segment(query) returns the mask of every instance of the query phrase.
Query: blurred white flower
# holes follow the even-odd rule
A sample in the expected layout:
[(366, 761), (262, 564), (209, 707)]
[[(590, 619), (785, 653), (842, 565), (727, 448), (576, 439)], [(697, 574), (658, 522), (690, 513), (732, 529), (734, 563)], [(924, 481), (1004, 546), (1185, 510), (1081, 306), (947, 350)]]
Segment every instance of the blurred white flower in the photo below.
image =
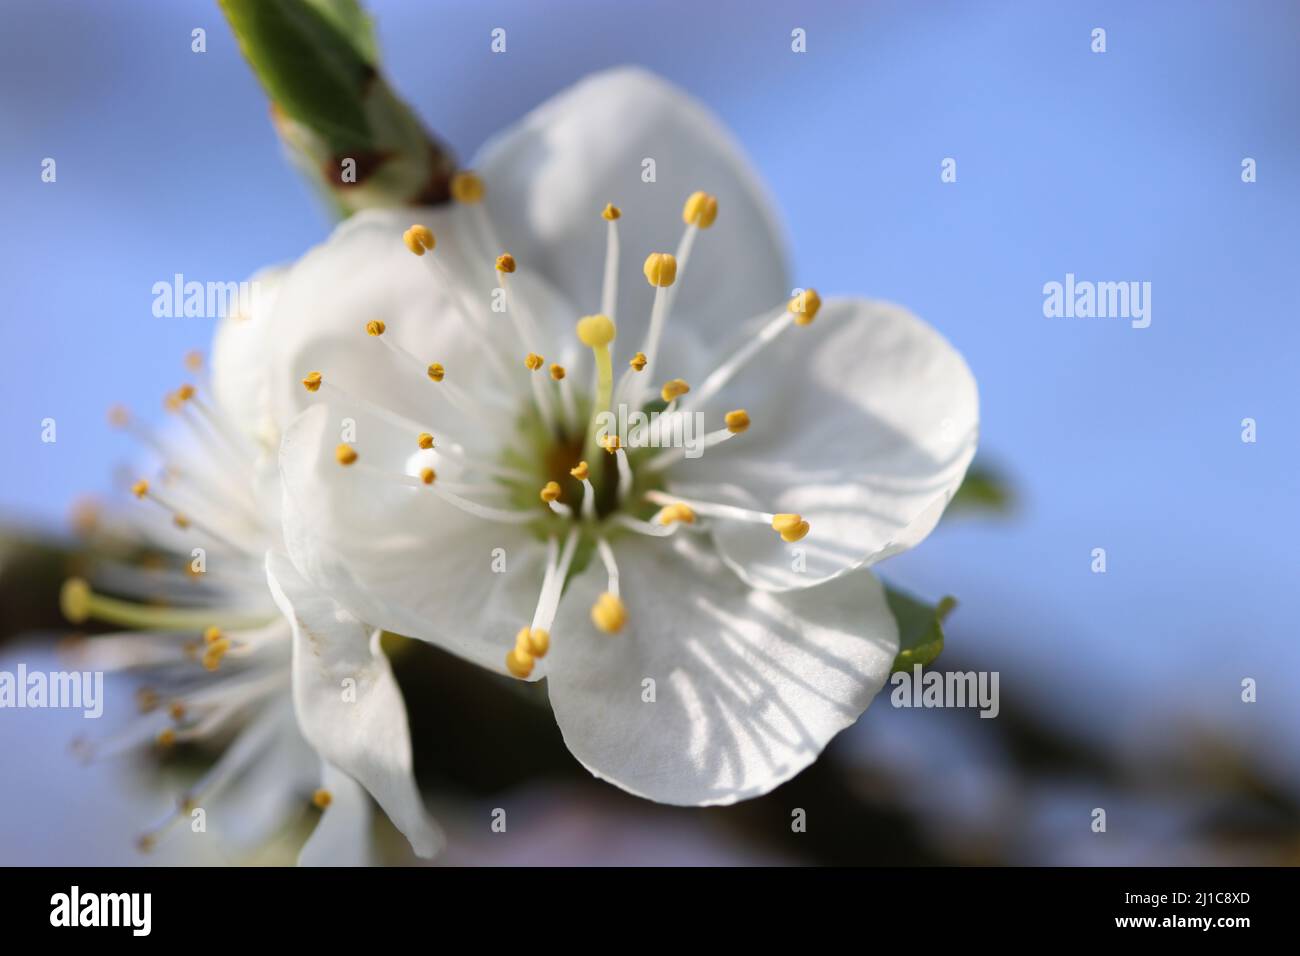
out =
[[(834, 733), (853, 723), (886, 681), (899, 643), (880, 583), (860, 569), (916, 544), (932, 530), (965, 473), (976, 446), (978, 392), (966, 364), (938, 333), (898, 305), (792, 289), (772, 214), (742, 155), (704, 109), (654, 76), (626, 68), (588, 78), (488, 145), (472, 173), (458, 176), (452, 208), (358, 215), (288, 271), (275, 307), (271, 402), (285, 431), (281, 452), (286, 546), (296, 570), (273, 563), (272, 574), (304, 579), (371, 625), (433, 642), (483, 666), (531, 680), (545, 676), (556, 719), (572, 752), (595, 774), (637, 795), (675, 804), (724, 804), (765, 793), (813, 761)], [(698, 412), (709, 422), (701, 457), (662, 444)], [(601, 414), (656, 411), (660, 422), (608, 439)]]
[[(269, 589), (266, 569), (282, 548), (274, 433), (268, 430), (265, 342), (280, 272), (271, 269), (254, 277), (260, 292), (252, 312), (224, 317), (213, 346), (211, 390), (188, 383), (166, 397), (176, 427), (156, 431), (119, 408), (112, 417), (153, 451), (160, 475), (133, 483), (135, 496), (155, 507), (133, 513), (127, 522), (94, 528), (94, 586), (80, 577), (64, 583), (63, 612), (73, 623), (92, 619), (129, 629), (76, 642), (72, 654), (80, 667), (133, 672), (141, 681), (141, 716), (112, 737), (79, 743), (88, 757), (106, 756), (153, 743), (166, 747), (195, 740), (224, 746), (212, 766), (180, 796), (173, 812), (144, 832), (139, 843), (147, 849), (202, 808), (207, 823), (236, 846), (255, 847), (300, 813), (309, 799), (324, 812), (299, 857), (306, 864), (362, 864), (370, 861), (370, 791), (421, 856), (431, 856), (442, 842), (439, 830), (427, 817), (411, 774), (411, 752), (404, 705), (377, 635), (358, 625), (336, 629), (328, 646), (314, 640), (312, 614), (343, 622), (347, 613), (282, 571), (277, 586), (301, 592), (289, 617), (279, 611), (280, 592)], [(195, 354), (186, 363), (197, 374), (202, 364)]]

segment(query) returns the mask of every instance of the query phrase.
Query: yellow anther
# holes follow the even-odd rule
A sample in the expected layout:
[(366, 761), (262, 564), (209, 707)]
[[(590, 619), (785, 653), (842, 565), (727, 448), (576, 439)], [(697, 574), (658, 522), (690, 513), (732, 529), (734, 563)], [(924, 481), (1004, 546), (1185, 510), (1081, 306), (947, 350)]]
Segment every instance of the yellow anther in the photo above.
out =
[(386, 330), (386, 324), (381, 320), (372, 320), (367, 322), (365, 327), (367, 334), (373, 337), (378, 337), (383, 335)]
[(339, 464), (346, 466), (353, 464), (357, 460), (358, 455), (354, 448), (345, 443), (341, 443), (336, 448), (335, 453), (336, 459)]
[(143, 834), (138, 837), (136, 843), (137, 849), (142, 853), (148, 853), (152, 851), (156, 844), (156, 838), (149, 834)]
[(646, 258), (643, 268), (644, 275), (651, 285), (657, 287), (670, 287), (676, 279), (677, 265), (674, 255), (666, 253), (652, 253)]
[(815, 318), (822, 304), (819, 294), (813, 289), (807, 289), (791, 299), (788, 305), (788, 310), (795, 316), (794, 321), (796, 325), (805, 326), (811, 324)]
[(173, 522), (176, 527), (183, 530), (188, 528), (190, 525), (189, 519), (183, 514), (178, 513), (173, 516)]
[(426, 250), (432, 251), (436, 244), (436, 239), (433, 233), (425, 226), (416, 224), (404, 232), (403, 239), (408, 249), (417, 256), (423, 256)]
[(232, 646), (229, 640), (222, 638), (207, 646), (202, 657), (202, 664), (208, 671), (216, 671), (219, 667), (221, 660)]
[(89, 616), (94, 595), (89, 585), (83, 578), (70, 578), (62, 584), (59, 599), (60, 609), (65, 619), (74, 624), (83, 623)]
[(450, 189), (453, 197), (457, 202), (468, 204), (480, 202), (485, 196), (485, 185), (482, 179), (474, 172), (464, 169), (453, 176), (450, 185)]
[(171, 728), (164, 728), (157, 736), (156, 741), (159, 746), (165, 748), (169, 748), (175, 744), (177, 739), (175, 731)]
[(149, 485), (148, 481), (142, 479), (135, 482), (131, 487), (132, 494), (139, 499), (143, 499), (149, 492)]
[(433, 435), (426, 432), (421, 432), (417, 438), (417, 442), (420, 449), (427, 450), (434, 448), (435, 444)]
[(149, 687), (143, 687), (136, 691), (136, 703), (138, 710), (142, 713), (149, 713), (156, 709), (160, 702), (160, 697), (157, 691)]
[(613, 321), (603, 314), (596, 314), (580, 318), (576, 326), (576, 334), (582, 344), (592, 348), (598, 348), (606, 346), (614, 340), (616, 332), (616, 327)]
[(314, 806), (322, 811), (326, 809), (332, 804), (333, 798), (331, 792), (327, 789), (323, 788), (319, 788), (312, 794), (312, 802)]
[(717, 197), (698, 190), (689, 196), (683, 207), (683, 221), (689, 225), (695, 225), (702, 229), (708, 229), (716, 220), (718, 209)]
[(195, 387), (189, 384), (184, 384), (178, 388), (175, 394), (177, 399), (181, 402), (185, 402), (191, 400), (195, 394)]
[(742, 409), (739, 409), (728, 412), (725, 416), (725, 424), (729, 432), (736, 434), (746, 431), (751, 426), (751, 421), (746, 410)]
[(111, 407), (108, 412), (108, 419), (111, 425), (115, 427), (125, 427), (130, 421), (130, 411), (124, 406), (119, 404)]
[(589, 468), (588, 464), (585, 460), (579, 462), (578, 465), (570, 470), (570, 474), (575, 478), (581, 481), (586, 480), (589, 475)]
[(164, 407), (167, 412), (177, 412), (183, 404), (176, 392), (168, 392), (164, 398)]
[(303, 386), (310, 392), (317, 392), (320, 388), (323, 381), (322, 374), (318, 371), (312, 371), (301, 380)]
[(662, 511), (659, 518), (660, 524), (666, 526), (678, 522), (686, 524), (693, 524), (696, 519), (693, 509), (683, 501), (665, 507)]
[(779, 533), (783, 541), (792, 543), (800, 540), (808, 534), (811, 525), (798, 514), (778, 514), (773, 517), (771, 525), (773, 529)]
[(186, 708), (183, 702), (176, 700), (169, 703), (168, 709), (169, 715), (173, 721), (180, 722), (186, 717)]
[(543, 357), (535, 353), (530, 352), (526, 356), (524, 362), (525, 366), (531, 371), (536, 371), (542, 367), (545, 361)]
[(220, 628), (215, 626), (211, 626), (204, 631), (203, 638), (204, 642), (210, 645), (222, 639), (223, 634)]
[(683, 380), (679, 378), (668, 381), (664, 384), (661, 390), (661, 397), (666, 402), (670, 402), (690, 391), (690, 386)]
[(442, 382), (445, 376), (445, 369), (443, 365), (435, 362), (428, 366), (426, 371), (429, 378), (435, 382)]
[(548, 481), (543, 487), (539, 493), (542, 501), (548, 503), (558, 500), (561, 494), (561, 489), (559, 484), (554, 481)]
[(436, 479), (436, 473), (434, 469), (430, 467), (421, 468), (420, 474), (420, 478), (423, 484), (428, 485), (432, 485)]
[(517, 634), (515, 649), (522, 655), (526, 655), (531, 658), (543, 658), (549, 650), (550, 639), (548, 631), (539, 628), (531, 629), (523, 626)]
[(610, 433), (600, 438), (599, 443), (604, 450), (611, 455), (616, 453), (622, 447), (618, 435)]
[(594, 625), (601, 631), (608, 634), (617, 633), (625, 626), (627, 618), (627, 611), (625, 606), (618, 596), (604, 591), (592, 606), (590, 614)]
[(534, 660), (531, 654), (516, 647), (506, 654), (506, 667), (511, 674), (520, 679), (525, 679), (532, 673), (534, 666)]
[(513, 256), (508, 253), (504, 253), (496, 258), (495, 265), (497, 271), (506, 274), (513, 274), (516, 270), (516, 262)]
[(550, 374), (553, 380), (558, 381), (563, 380), (566, 376), (566, 370), (562, 365), (556, 364), (552, 364), (550, 368)]
[(184, 358), (184, 363), (187, 369), (193, 372), (199, 372), (203, 365), (203, 354), (196, 350), (188, 353)]
[(621, 218), (621, 210), (611, 203), (607, 203), (601, 214), (604, 219), (608, 221), (613, 221)]

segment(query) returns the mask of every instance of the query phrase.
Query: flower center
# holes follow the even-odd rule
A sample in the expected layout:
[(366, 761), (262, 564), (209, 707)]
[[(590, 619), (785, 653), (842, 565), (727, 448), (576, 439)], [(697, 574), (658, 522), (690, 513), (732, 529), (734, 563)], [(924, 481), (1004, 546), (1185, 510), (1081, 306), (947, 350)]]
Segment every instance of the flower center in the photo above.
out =
[[(589, 393), (580, 394), (565, 366), (547, 363), (544, 341), (535, 316), (511, 279), (519, 265), (509, 252), (495, 256), (493, 272), (523, 358), (517, 364), (502, 357), (501, 336), (467, 321), (488, 371), (504, 383), (501, 394), (519, 394), (511, 377), (526, 374), (531, 398), (523, 409), (510, 409), (465, 395), (446, 366), (409, 353), (387, 336), (385, 322), (371, 319), (365, 331), (433, 381), (464, 420), (440, 431), (344, 393), (313, 371), (301, 383), (312, 393), (325, 387), (412, 433), (413, 455), (404, 474), (393, 474), (361, 461), (352, 445), (339, 445), (335, 454), (340, 465), (415, 488), (425, 488), (459, 510), (488, 520), (529, 526), (547, 546), (546, 568), (533, 620), (520, 628), (505, 661), (510, 673), (527, 678), (550, 647), (550, 632), (567, 579), (598, 557), (607, 573), (607, 586), (590, 611), (595, 628), (610, 634), (623, 630), (629, 615), (619, 595), (619, 572), (611, 541), (628, 532), (662, 538), (697, 524), (697, 518), (767, 524), (784, 542), (795, 543), (809, 533), (809, 523), (798, 514), (775, 514), (671, 495), (664, 471), (687, 454), (681, 437), (704, 415), (694, 410), (716, 394), (768, 344), (789, 327), (810, 325), (821, 305), (815, 290), (801, 292), (761, 327), (754, 337), (712, 371), (697, 389), (679, 377), (654, 383), (660, 345), (670, 317), (677, 284), (685, 273), (697, 235), (717, 218), (717, 198), (699, 191), (688, 198), (683, 209), (685, 229), (675, 253), (650, 253), (642, 271), (654, 294), (647, 337), (616, 379), (614, 358), (621, 210), (610, 204), (603, 209), (607, 238), (600, 312), (580, 318), (574, 327), (578, 341), (591, 352), (594, 372)], [(413, 225), (402, 235), (405, 244), (461, 303), (466, 318), (478, 310), (435, 255), (436, 236), (424, 225)], [(470, 220), (479, 248), (500, 249), (481, 204), (486, 189), (475, 174), (462, 172), (452, 187), (457, 200), (471, 207)], [(455, 428), (480, 424), (492, 434), (512, 434), (497, 459), (468, 453), (454, 435)], [(753, 424), (745, 409), (727, 411), (720, 427), (698, 436), (692, 447), (702, 450), (744, 433)], [(451, 481), (439, 476), (439, 462), (454, 465)]]

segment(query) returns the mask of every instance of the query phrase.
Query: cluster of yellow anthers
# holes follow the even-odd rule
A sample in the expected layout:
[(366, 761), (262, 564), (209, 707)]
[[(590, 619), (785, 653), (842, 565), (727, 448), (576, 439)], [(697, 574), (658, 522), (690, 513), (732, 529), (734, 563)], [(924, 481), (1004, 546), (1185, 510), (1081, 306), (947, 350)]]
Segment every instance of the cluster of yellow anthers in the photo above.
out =
[[(585, 316), (576, 323), (576, 338), (592, 351), (596, 374), (595, 391), (585, 448), (588, 457), (600, 449), (619, 458), (620, 496), (631, 486), (630, 467), (620, 437), (598, 429), (599, 414), (612, 407), (615, 398), (639, 406), (645, 395), (636, 375), (626, 376), (615, 394), (611, 349), (617, 330), (611, 315), (616, 301), (618, 246), (616, 222), (623, 215), (617, 206), (608, 203), (600, 213), (610, 228), (601, 313)], [(647, 491), (645, 499), (660, 505), (659, 525), (694, 524), (698, 515), (768, 522), (785, 542), (797, 542), (809, 533), (809, 523), (797, 514), (767, 514), (703, 502), (678, 501), (658, 491)], [(652, 252), (644, 261), (643, 274), (655, 293), (647, 342), (627, 363), (631, 372), (650, 377), (670, 305), (668, 291), (678, 279), (678, 255)], [(758, 337), (706, 380), (701, 393), (685, 401), (705, 401), (786, 324), (811, 325), (822, 304), (816, 290), (801, 291)], [(544, 614), (541, 604), (533, 625), (521, 628), (505, 660), (508, 671), (518, 677), (528, 677), (549, 648), (549, 621), (553, 619), (553, 606)], [(618, 595), (617, 570), (607, 543), (598, 534), (597, 545), (610, 573), (610, 588), (599, 596), (591, 609), (591, 621), (603, 633), (617, 633), (627, 624), (627, 609)], [(698, 191), (687, 198), (681, 214), (688, 231), (679, 250), (683, 269), (696, 231), (713, 226), (719, 210), (716, 197)], [(486, 192), (482, 179), (464, 170), (452, 178), (451, 193), (458, 203), (480, 204)], [(587, 520), (594, 514), (587, 499), (580, 513), (560, 502), (562, 487), (552, 479), (539, 490), (540, 500), (556, 514)], [(417, 224), (403, 232), (404, 245), (418, 257), (436, 248), (436, 237), (426, 226)], [(710, 436), (710, 444), (747, 431), (752, 423), (746, 410), (736, 409), (725, 414), (725, 428)], [(553, 573), (562, 581), (572, 556), (571, 538), (548, 571), (542, 594), (558, 598), (558, 590), (550, 583)], [(685, 380), (673, 377), (662, 385), (659, 396), (673, 409), (692, 389)], [(519, 265), (510, 253), (501, 253), (494, 262), (502, 290)], [(575, 414), (563, 365), (551, 364), (550, 377), (561, 386), (569, 414)], [(588, 462), (584, 458), (569, 473), (584, 484), (588, 499), (592, 494)], [(346, 466), (357, 462), (357, 451), (348, 444), (336, 446), (336, 461)], [(535, 379), (534, 392), (542, 418), (548, 417), (551, 399)], [(547, 364), (543, 356), (529, 350), (523, 363), (530, 372), (540, 371)], [(301, 382), (310, 393), (322, 386), (321, 372), (310, 372)], [(369, 335), (380, 338), (387, 331), (383, 320), (370, 320), (365, 327)], [(441, 383), (446, 373), (441, 363), (427, 365), (428, 378)], [(420, 449), (434, 448), (434, 435), (422, 431), (417, 439)], [(430, 467), (420, 471), (419, 482), (432, 486), (436, 476)], [(449, 499), (471, 509), (473, 503), (449, 493)], [(436, 272), (444, 268), (431, 256)]]
[(538, 628), (522, 627), (517, 633), (514, 647), (506, 656), (507, 667), (511, 674), (520, 678), (527, 678), (534, 668), (536, 659), (544, 657), (549, 649), (550, 639), (548, 631)]
[(231, 648), (231, 642), (218, 627), (212, 626), (205, 630), (203, 637), (204, 645), (202, 659), (203, 666), (210, 671), (214, 671), (219, 668), (221, 660)]

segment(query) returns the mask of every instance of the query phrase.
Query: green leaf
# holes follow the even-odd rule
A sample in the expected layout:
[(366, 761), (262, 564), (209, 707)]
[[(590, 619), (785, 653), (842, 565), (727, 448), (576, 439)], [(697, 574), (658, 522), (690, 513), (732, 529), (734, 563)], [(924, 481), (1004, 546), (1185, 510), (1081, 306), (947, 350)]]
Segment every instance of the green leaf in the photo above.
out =
[(298, 166), (343, 216), (363, 208), (426, 204), (446, 201), (454, 165), (449, 151), (425, 130), (416, 115), (392, 90), (378, 71), (378, 54), (372, 24), (356, 0), (218, 0), (244, 54), (272, 101), (272, 120)]
[(1007, 513), (1014, 507), (1014, 495), (1009, 481), (1000, 472), (982, 462), (977, 462), (969, 470), (963, 482), (950, 503), (946, 514), (984, 512)]
[(915, 664), (930, 665), (943, 650), (945, 637), (943, 627), (944, 620), (957, 604), (955, 598), (947, 595), (934, 606), (890, 586), (886, 585), (887, 603), (897, 622), (900, 638), (900, 649), (893, 663), (892, 671), (910, 671)]

